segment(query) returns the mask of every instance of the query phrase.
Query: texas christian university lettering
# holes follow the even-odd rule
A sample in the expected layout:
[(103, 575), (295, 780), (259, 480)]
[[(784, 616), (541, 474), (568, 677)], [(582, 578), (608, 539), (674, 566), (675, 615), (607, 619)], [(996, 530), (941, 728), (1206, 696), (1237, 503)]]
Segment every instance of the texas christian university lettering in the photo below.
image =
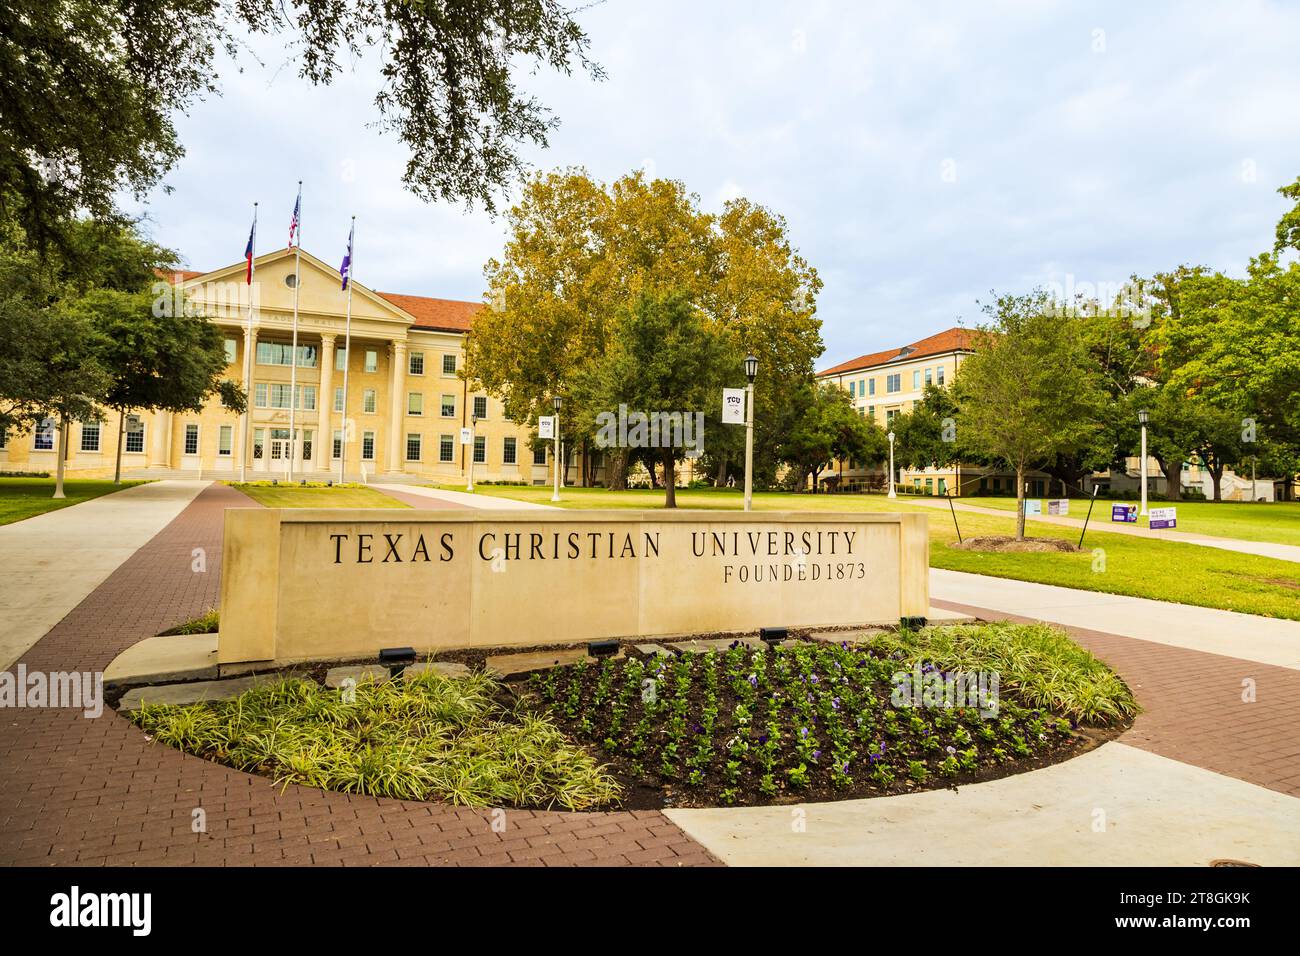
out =
[(924, 616), (928, 609), (928, 540), (925, 515), (873, 514), (747, 514), (739, 512), (397, 511), (230, 509), (226, 514), (221, 630), (217, 653), (221, 664), (371, 656), (382, 647), (409, 645), (426, 652), (448, 647), (562, 644), (604, 638), (752, 631), (764, 626), (826, 626), (892, 622), (903, 616)]

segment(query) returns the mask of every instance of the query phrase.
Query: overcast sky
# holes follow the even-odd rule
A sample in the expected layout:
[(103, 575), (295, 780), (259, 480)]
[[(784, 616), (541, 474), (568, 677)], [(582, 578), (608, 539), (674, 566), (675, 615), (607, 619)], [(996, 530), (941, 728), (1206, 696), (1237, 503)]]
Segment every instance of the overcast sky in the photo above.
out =
[[(1240, 274), (1250, 256), (1268, 247), (1285, 203), (1274, 191), (1300, 174), (1300, 4), (1226, 0), (1220, 3), (745, 3), (609, 0), (578, 14), (608, 79), (595, 84), (584, 76), (524, 75), (525, 86), (550, 106), (562, 122), (546, 150), (526, 150), (535, 168), (582, 165), (607, 182), (636, 167), (683, 181), (711, 211), (738, 194), (786, 216), (794, 242), (826, 282), (817, 306), (827, 347), (819, 367), (979, 319), (976, 299), (1044, 284), (1116, 283), (1187, 261)], [(356, 279), (378, 290), (480, 300), (483, 262), (502, 248), (505, 220), (447, 205), (424, 205), (402, 190), (403, 145), (372, 130), (375, 63), (364, 60), (332, 87), (318, 90), (298, 78), (278, 43), (259, 43), (264, 68), (245, 56), (243, 74), (225, 68), (221, 95), (197, 106), (178, 125), (188, 154), (146, 206), (152, 234), (201, 270), (240, 260), (254, 200), (261, 201), (260, 253), (284, 244), (297, 180), (304, 179), (304, 248), (333, 263), (342, 257), (350, 213), (358, 216)]]

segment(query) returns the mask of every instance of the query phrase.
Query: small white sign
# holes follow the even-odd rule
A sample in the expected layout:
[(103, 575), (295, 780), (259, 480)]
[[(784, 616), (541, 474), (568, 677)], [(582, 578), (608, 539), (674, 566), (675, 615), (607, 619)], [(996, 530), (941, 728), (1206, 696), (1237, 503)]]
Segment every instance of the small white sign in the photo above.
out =
[(1176, 507), (1150, 508), (1148, 514), (1149, 520), (1148, 525), (1150, 529), (1171, 529), (1177, 527)]
[(1047, 513), (1050, 515), (1068, 515), (1069, 511), (1069, 499), (1053, 499), (1048, 501), (1048, 509)]
[(554, 430), (555, 422), (554, 416), (539, 416), (538, 421), (538, 435), (539, 439), (552, 440), (555, 436)]
[(474, 437), (473, 428), (460, 428), (460, 444), (465, 445), (472, 445)]
[(1042, 515), (1042, 501), (1039, 499), (1026, 499), (1024, 502), (1024, 515)]
[(745, 390), (738, 388), (724, 388), (722, 394), (722, 411), (721, 422), (727, 424), (745, 424)]

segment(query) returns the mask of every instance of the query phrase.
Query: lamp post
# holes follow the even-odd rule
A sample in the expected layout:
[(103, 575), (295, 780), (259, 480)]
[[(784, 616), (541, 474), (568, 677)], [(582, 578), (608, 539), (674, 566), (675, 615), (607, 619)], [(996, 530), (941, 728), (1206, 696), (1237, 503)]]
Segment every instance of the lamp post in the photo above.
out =
[(754, 383), (758, 366), (758, 358), (751, 354), (744, 359), (745, 374), (747, 378), (746, 397), (746, 448), (744, 506), (745, 511), (752, 511), (753, 430), (754, 420)]
[(887, 497), (891, 499), (896, 498), (894, 460), (895, 433), (891, 430), (887, 434), (889, 445), (889, 469), (888, 492)]
[(476, 434), (477, 414), (471, 414), (471, 435), (468, 476), (467, 492), (474, 493), (474, 475), (475, 465), (476, 443), (477, 438)]
[(560, 412), (562, 405), (562, 397), (556, 394), (553, 398), (554, 421), (553, 434), (554, 485), (551, 502), (560, 502), (561, 467), (560, 444)]
[(1141, 427), (1141, 453), (1140, 464), (1141, 500), (1140, 515), (1148, 515), (1147, 502), (1147, 424), (1149, 420), (1149, 412), (1144, 408), (1139, 410), (1138, 417)]

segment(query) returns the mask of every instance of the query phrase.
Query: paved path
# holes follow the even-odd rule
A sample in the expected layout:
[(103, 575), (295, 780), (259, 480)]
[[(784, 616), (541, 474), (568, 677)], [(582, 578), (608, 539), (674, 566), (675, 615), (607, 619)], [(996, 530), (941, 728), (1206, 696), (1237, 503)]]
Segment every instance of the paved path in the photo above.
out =
[(0, 670), (7, 669), (145, 543), (174, 519), (210, 483), (201, 481), (163, 480), (140, 485), (0, 527)]
[(370, 486), (387, 493), (402, 495), (401, 500), (412, 502), (416, 497), (430, 501), (425, 507), (443, 507), (450, 505), (454, 507), (493, 510), (547, 510), (551, 506), (482, 494), (477, 494), (433, 488), (425, 486), (391, 483), (375, 483)]
[(937, 603), (952, 602), (963, 606), (994, 610), (1046, 621), (1234, 657), (1280, 667), (1300, 669), (1300, 622), (1113, 594), (1108, 594), (940, 569), (931, 569), (931, 596)]
[[(0, 864), (48, 865), (233, 864), (555, 865), (596, 864), (711, 865), (717, 861), (658, 812), (572, 813), (508, 810), (503, 832), (494, 831), (491, 813), (429, 803), (388, 800), (290, 786), (283, 793), (268, 779), (239, 772), (148, 742), (142, 733), (109, 709), (98, 719), (85, 719), (79, 711), (48, 709), (0, 710)], [(226, 485), (209, 487), (167, 527), (127, 560), (25, 655), (22, 662), (31, 670), (102, 670), (123, 648), (215, 605), (219, 595), (222, 522), (225, 508), (255, 506), (250, 499)], [(205, 549), (206, 569), (194, 571), (193, 548)], [(205, 833), (192, 831), (197, 809), (205, 815)]]
[[(1130, 525), (1109, 522), (1109, 510), (1102, 511), (1103, 506), (1109, 507), (1110, 501), (1098, 501), (1088, 528), (1100, 532), (1123, 534), (1191, 544), (1296, 562), (1300, 562), (1300, 546), (1213, 536), (1175, 531), (1156, 530)], [(1080, 529), (1084, 526), (1084, 519), (1065, 516), (1034, 515), (1027, 518), (1028, 522), (1039, 522)], [(1016, 512), (981, 506), (951, 502), (958, 511), (1012, 519)], [(945, 499), (934, 500), (918, 496), (908, 501), (949, 512), (949, 502)], [(1079, 499), (1072, 499), (1072, 508), (1079, 506)], [(1081, 505), (1086, 512), (1087, 502), (1085, 498)]]

